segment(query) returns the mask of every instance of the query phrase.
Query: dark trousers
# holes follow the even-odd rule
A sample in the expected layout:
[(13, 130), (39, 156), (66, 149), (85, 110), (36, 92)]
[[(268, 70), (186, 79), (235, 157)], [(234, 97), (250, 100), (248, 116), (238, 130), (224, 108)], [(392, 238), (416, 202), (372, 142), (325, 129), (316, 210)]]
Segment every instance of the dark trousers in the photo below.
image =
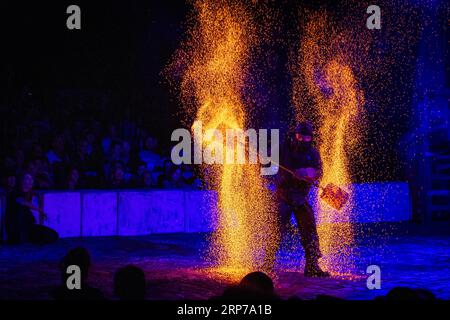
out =
[(304, 198), (294, 197), (296, 201), (289, 202), (284, 199), (280, 199), (279, 208), (279, 219), (278, 223), (279, 233), (278, 241), (267, 248), (263, 269), (269, 272), (273, 271), (276, 255), (281, 246), (281, 243), (285, 235), (288, 234), (290, 225), (290, 218), (293, 212), (295, 217), (299, 231), (301, 244), (305, 253), (306, 265), (315, 266), (321, 255), (319, 244), (319, 239), (317, 231), (314, 213), (311, 207)]
[(310, 205), (306, 201), (302, 204), (294, 206), (282, 200), (279, 206), (279, 224), (280, 240), (282, 240), (284, 235), (289, 231), (290, 219), (292, 213), (294, 214), (300, 234), (300, 241), (305, 253), (306, 263), (316, 263), (318, 258), (321, 256), (319, 244), (319, 240), (314, 213)]
[(59, 237), (58, 233), (54, 230), (48, 227), (42, 225), (34, 224), (30, 226), (28, 234), (28, 241), (32, 243), (39, 244), (45, 244), (52, 243), (58, 240), (60, 238)]
[(34, 223), (34, 219), (31, 213), (26, 209), (18, 206), (17, 210), (7, 212), (5, 221), (6, 223), (6, 227), (7, 243), (12, 244), (16, 244), (29, 242), (37, 244), (45, 244), (57, 241), (59, 237), (58, 233), (54, 230), (48, 227)]

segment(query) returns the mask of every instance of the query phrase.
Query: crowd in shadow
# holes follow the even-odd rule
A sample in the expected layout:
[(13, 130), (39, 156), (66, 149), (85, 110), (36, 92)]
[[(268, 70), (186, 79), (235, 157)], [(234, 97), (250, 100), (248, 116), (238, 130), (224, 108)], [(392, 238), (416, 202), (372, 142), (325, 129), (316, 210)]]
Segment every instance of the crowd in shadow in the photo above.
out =
[[(61, 284), (56, 288), (50, 291), (50, 298), (57, 300), (107, 300), (101, 290), (90, 285), (88, 280), (91, 263), (90, 253), (84, 248), (79, 247), (69, 251), (61, 261), (59, 266), (61, 274)], [(239, 283), (227, 286), (221, 295), (210, 297), (209, 301), (238, 300), (255, 300), (274, 301), (283, 300), (276, 292), (273, 280), (266, 274), (259, 271), (248, 273)], [(118, 269), (115, 273), (113, 279), (113, 287), (114, 296), (120, 300), (145, 300), (147, 295), (147, 283), (144, 271), (139, 267), (132, 265), (127, 265)], [(437, 300), (434, 294), (428, 290), (405, 287), (395, 287), (389, 291), (386, 295), (376, 297), (375, 300), (382, 301), (432, 301)], [(81, 276), (80, 281), (81, 286), (77, 289), (69, 289), (68, 283), (70, 280), (71, 273), (67, 271), (69, 267), (74, 265), (79, 267)], [(345, 300), (338, 297), (323, 294), (316, 296), (315, 300), (319, 301), (334, 300), (336, 301)], [(302, 299), (296, 296), (293, 296), (286, 299), (290, 301), (301, 301)]]
[[(105, 296), (101, 290), (90, 285), (88, 280), (91, 263), (90, 253), (84, 248), (80, 247), (70, 250), (60, 262), (61, 283), (57, 288), (50, 290), (50, 297), (56, 300), (105, 300)], [(114, 295), (121, 300), (144, 300), (146, 295), (146, 279), (143, 270), (133, 265), (126, 265), (115, 272), (113, 281), (114, 283)], [(71, 281), (70, 277), (76, 273), (68, 272), (70, 266), (77, 266), (79, 269), (79, 287), (71, 287), (70, 283)]]
[(0, 108), (0, 123), (3, 130), (0, 136), (1, 145), (0, 152), (0, 191), (7, 194), (16, 189), (22, 177), (27, 174), (33, 178), (37, 190), (121, 189), (182, 188), (201, 188), (202, 184), (192, 166), (186, 165), (175, 165), (171, 160), (171, 143), (161, 143), (161, 141), (168, 141), (166, 123), (153, 119), (148, 123), (135, 107), (127, 106), (117, 108), (114, 115), (111, 110), (113, 103), (109, 95), (95, 95), (86, 97), (85, 94), (59, 92), (55, 94), (53, 105), (47, 105), (32, 94), (30, 88), (24, 87), (20, 97), (16, 98), (15, 104), (7, 108)]

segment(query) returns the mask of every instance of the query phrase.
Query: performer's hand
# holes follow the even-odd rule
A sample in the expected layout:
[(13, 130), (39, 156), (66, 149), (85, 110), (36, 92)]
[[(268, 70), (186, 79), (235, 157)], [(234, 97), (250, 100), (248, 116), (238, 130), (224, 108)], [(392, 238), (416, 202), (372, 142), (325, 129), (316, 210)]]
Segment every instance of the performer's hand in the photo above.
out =
[(311, 167), (307, 167), (309, 168), (302, 168), (295, 170), (295, 174), (297, 178), (308, 181), (309, 182), (314, 182), (312, 181), (316, 180), (317, 170)]
[(307, 174), (307, 177), (311, 180), (316, 180), (317, 176), (317, 170), (315, 168), (309, 167), (305, 169)]

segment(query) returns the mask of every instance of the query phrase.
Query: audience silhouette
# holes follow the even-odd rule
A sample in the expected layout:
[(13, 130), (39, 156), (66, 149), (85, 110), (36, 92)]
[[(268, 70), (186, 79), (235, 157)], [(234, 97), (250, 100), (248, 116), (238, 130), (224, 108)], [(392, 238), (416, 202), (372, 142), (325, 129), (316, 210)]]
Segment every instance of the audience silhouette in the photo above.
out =
[[(92, 287), (87, 283), (91, 261), (90, 255), (86, 249), (81, 247), (70, 250), (62, 260), (60, 266), (61, 278), (62, 282), (60, 286), (50, 293), (50, 296), (57, 300), (103, 300), (104, 298), (103, 294), (99, 289)], [(70, 273), (67, 272), (69, 266), (74, 266), (74, 265), (79, 267), (80, 271), (81, 289), (70, 289), (67, 284)]]
[[(62, 282), (60, 286), (50, 292), (50, 296), (57, 300), (104, 300), (104, 294), (98, 289), (90, 286), (87, 281), (91, 264), (91, 260), (89, 252), (84, 248), (79, 247), (69, 250), (60, 263), (60, 269)], [(282, 300), (276, 293), (273, 280), (266, 274), (259, 271), (255, 271), (250, 273), (243, 277), (239, 283), (228, 287), (224, 290), (222, 295), (213, 297), (210, 300)], [(118, 269), (115, 273), (113, 279), (114, 286), (113, 291), (115, 296), (121, 300), (145, 300), (146, 294), (146, 277), (144, 271), (139, 267), (132, 265), (127, 265)], [(374, 299), (380, 301), (400, 301), (437, 300), (434, 294), (428, 290), (403, 287), (395, 287), (388, 292), (385, 296), (380, 296)], [(81, 272), (80, 276), (81, 288), (77, 289), (76, 288), (70, 289), (68, 283), (71, 273), (67, 271), (69, 267), (74, 265), (78, 267)], [(341, 301), (345, 299), (329, 295), (319, 294), (314, 299), (320, 301)], [(286, 300), (293, 302), (298, 301), (302, 301), (302, 299), (296, 296), (292, 296)]]
[(121, 300), (144, 300), (146, 293), (146, 282), (145, 275), (142, 269), (132, 265), (128, 265), (124, 267), (117, 270), (114, 276), (114, 292), (117, 297)]

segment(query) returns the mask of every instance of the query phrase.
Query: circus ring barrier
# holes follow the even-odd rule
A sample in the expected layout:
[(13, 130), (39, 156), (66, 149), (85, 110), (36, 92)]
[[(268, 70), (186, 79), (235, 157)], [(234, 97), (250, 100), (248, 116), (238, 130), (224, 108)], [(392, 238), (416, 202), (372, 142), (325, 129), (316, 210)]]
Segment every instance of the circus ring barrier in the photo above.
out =
[[(48, 218), (43, 224), (55, 229), (63, 237), (120, 236), (128, 236), (171, 233), (209, 232), (215, 230), (217, 218), (217, 194), (213, 191), (187, 190), (83, 190), (79, 191), (46, 191), (40, 193), (39, 204), (47, 214)], [(384, 183), (375, 183), (353, 184), (353, 192), (354, 206), (351, 213), (351, 222), (362, 223), (398, 222), (411, 220), (411, 203), (408, 184), (401, 182), (386, 182)], [(3, 195), (0, 202), (1, 224), (0, 230), (4, 230), (4, 223), (5, 199)], [(317, 196), (317, 190), (312, 190), (311, 195), (312, 200)], [(330, 221), (335, 224), (341, 221)]]

